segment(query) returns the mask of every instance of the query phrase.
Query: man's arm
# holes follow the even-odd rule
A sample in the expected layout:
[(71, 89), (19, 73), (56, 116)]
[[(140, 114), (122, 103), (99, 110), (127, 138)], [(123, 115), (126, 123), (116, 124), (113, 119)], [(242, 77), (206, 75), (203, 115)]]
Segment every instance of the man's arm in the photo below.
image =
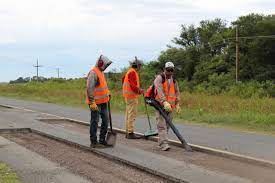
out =
[(130, 78), (128, 78), (130, 85), (131, 88), (135, 93), (140, 94), (141, 93), (141, 89), (138, 87), (137, 86), (137, 78), (135, 73), (134, 72), (130, 72), (128, 76)]
[(175, 104), (178, 104), (180, 101), (180, 92), (177, 80), (175, 83), (175, 89), (176, 99)]
[(97, 84), (98, 78), (95, 72), (91, 71), (90, 71), (88, 75), (87, 82), (87, 91), (89, 102), (90, 103), (94, 102), (94, 94), (93, 96), (94, 90)]

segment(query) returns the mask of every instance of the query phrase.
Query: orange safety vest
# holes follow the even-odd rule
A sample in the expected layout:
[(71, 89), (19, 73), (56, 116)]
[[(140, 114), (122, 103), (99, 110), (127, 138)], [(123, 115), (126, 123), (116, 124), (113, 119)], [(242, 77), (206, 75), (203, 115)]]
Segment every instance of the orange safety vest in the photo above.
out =
[[(162, 85), (163, 87), (163, 91), (166, 98), (167, 102), (169, 102), (172, 108), (175, 108), (176, 96), (175, 88), (175, 84), (174, 81), (171, 81), (170, 86), (171, 87), (167, 87), (170, 85), (168, 85), (168, 81), (166, 78), (165, 81)], [(157, 94), (155, 98), (157, 100), (160, 102), (160, 96)], [(156, 88), (155, 89), (156, 91)]]
[[(94, 99), (96, 104), (98, 104), (107, 103), (109, 100), (109, 94), (110, 94), (105, 77), (103, 72), (98, 69), (100, 68), (95, 67), (91, 70), (95, 72), (99, 80), (99, 85), (95, 86), (95, 88), (93, 92)], [(86, 96), (86, 103), (89, 104), (90, 102), (88, 96), (88, 91), (87, 89)], [(87, 87), (88, 85), (88, 79), (87, 81)]]
[(123, 96), (128, 99), (132, 99), (137, 98), (139, 94), (134, 92), (131, 88), (130, 86), (129, 77), (129, 73), (134, 72), (136, 76), (137, 80), (137, 87), (140, 87), (140, 83), (138, 74), (136, 70), (132, 68), (130, 68), (127, 72), (124, 79), (123, 84)]

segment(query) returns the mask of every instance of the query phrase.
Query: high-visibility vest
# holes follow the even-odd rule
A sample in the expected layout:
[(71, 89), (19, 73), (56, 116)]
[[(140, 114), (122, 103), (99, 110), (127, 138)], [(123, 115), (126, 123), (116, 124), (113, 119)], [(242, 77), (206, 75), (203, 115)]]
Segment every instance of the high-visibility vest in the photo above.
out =
[(123, 96), (128, 99), (133, 99), (137, 98), (139, 94), (134, 92), (131, 88), (130, 86), (129, 77), (129, 73), (134, 72), (136, 76), (137, 80), (137, 85), (138, 89), (140, 87), (140, 83), (139, 78), (137, 71), (133, 68), (130, 68), (127, 72), (124, 79), (123, 84)]
[[(105, 77), (103, 72), (98, 69), (100, 68), (95, 67), (91, 70), (94, 71), (98, 77), (99, 83), (95, 88), (93, 92), (94, 99), (96, 104), (98, 104), (107, 103), (109, 100), (109, 94), (110, 94)], [(88, 94), (88, 90), (87, 89), (86, 96), (86, 103), (89, 104)], [(88, 86), (88, 80), (87, 82), (87, 88)]]
[[(162, 85), (164, 94), (166, 98), (166, 101), (169, 102), (172, 108), (175, 108), (176, 98), (177, 100), (175, 88), (175, 83), (176, 82), (172, 81), (171, 80), (170, 87), (167, 86), (169, 86), (168, 81), (166, 78), (164, 83), (162, 83)], [(158, 93), (155, 98), (157, 100), (160, 102), (160, 97)], [(155, 89), (157, 89), (156, 87)]]

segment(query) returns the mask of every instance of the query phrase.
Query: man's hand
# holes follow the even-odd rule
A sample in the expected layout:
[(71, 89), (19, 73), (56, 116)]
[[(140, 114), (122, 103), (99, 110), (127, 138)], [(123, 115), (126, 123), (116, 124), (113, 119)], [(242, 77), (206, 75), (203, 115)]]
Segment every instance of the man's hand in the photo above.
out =
[(164, 110), (168, 112), (172, 112), (172, 108), (170, 104), (170, 102), (169, 104), (166, 100), (164, 103), (163, 101), (164, 109)]
[(89, 108), (93, 111), (98, 111), (98, 108), (95, 102), (91, 102), (93, 103), (89, 104)]
[(179, 114), (181, 112), (181, 108), (179, 104), (177, 104), (176, 107), (176, 112)]

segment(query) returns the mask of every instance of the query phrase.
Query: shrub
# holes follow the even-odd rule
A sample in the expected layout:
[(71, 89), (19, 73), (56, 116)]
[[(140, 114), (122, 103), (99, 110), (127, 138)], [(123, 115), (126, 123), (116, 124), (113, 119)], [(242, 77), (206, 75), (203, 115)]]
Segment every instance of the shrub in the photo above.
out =
[(274, 82), (272, 81), (259, 82), (255, 81), (250, 81), (248, 82), (240, 82), (230, 86), (228, 89), (228, 93), (229, 95), (238, 96), (243, 98), (256, 97), (260, 98), (265, 97), (274, 97), (275, 87)]

